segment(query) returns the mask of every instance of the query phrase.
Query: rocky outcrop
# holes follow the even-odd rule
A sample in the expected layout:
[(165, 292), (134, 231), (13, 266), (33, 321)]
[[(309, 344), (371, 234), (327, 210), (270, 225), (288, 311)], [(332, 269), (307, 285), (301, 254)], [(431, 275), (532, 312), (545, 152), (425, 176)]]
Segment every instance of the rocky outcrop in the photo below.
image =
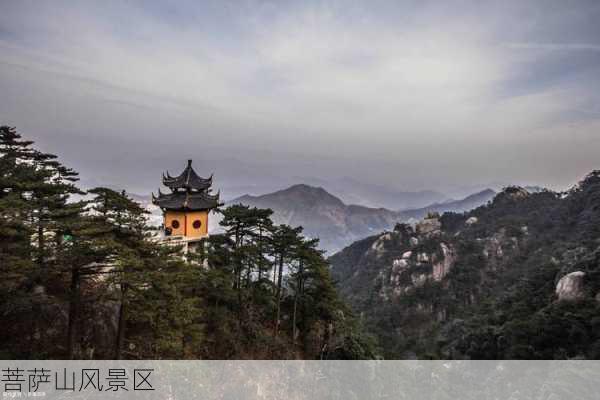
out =
[(555, 292), (558, 297), (558, 300), (564, 300), (571, 301), (583, 299), (585, 297), (584, 286), (585, 273), (581, 271), (576, 271), (568, 274), (562, 277), (557, 283)]
[(525, 189), (521, 187), (513, 186), (512, 187), (508, 187), (503, 191), (513, 199), (522, 199), (528, 197), (530, 193)]
[(440, 232), (441, 228), (441, 223), (438, 216), (428, 216), (428, 218), (425, 218), (421, 221), (416, 224), (416, 232), (421, 235), (428, 235)]
[(473, 216), (473, 217), (468, 218), (465, 222), (466, 225), (472, 225), (478, 222), (478, 218)]
[(442, 259), (434, 264), (433, 267), (432, 276), (435, 281), (441, 281), (448, 273), (453, 266), (456, 260), (456, 255), (455, 250), (442, 242), (440, 245), (442, 252)]
[(377, 255), (381, 255), (384, 251), (385, 242), (391, 240), (392, 236), (391, 232), (387, 232), (380, 236), (372, 245), (370, 249), (370, 251), (371, 251)]
[(504, 254), (503, 243), (503, 237), (500, 235), (495, 235), (490, 238), (486, 240), (483, 252), (484, 257), (489, 258), (502, 258)]
[[(444, 242), (440, 242), (438, 251), (421, 251), (409, 242), (407, 247), (402, 247), (401, 256), (393, 259), (389, 279), (389, 292), (393, 298), (404, 294), (415, 288), (423, 286), (428, 281), (440, 282), (444, 279), (453, 267), (456, 262), (457, 256), (456, 251), (452, 245)], [(390, 249), (390, 251), (397, 251), (400, 249)]]
[(525, 189), (521, 187), (517, 186), (510, 186), (505, 188), (494, 198), (493, 203), (497, 204), (522, 200), (530, 196), (530, 193)]
[(514, 236), (507, 236), (506, 230), (503, 228), (490, 237), (483, 239), (477, 239), (481, 242), (484, 243), (483, 256), (491, 260), (501, 261), (509, 253), (516, 251), (519, 247), (519, 239)]
[(409, 265), (408, 261), (405, 259), (397, 259), (393, 260), (393, 272), (399, 272), (407, 268)]

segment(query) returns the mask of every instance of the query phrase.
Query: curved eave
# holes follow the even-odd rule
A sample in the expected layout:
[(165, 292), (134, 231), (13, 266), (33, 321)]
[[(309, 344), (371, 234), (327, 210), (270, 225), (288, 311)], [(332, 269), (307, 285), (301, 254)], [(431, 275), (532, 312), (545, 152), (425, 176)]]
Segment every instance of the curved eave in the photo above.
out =
[(181, 211), (195, 211), (210, 210), (219, 207), (221, 204), (219, 200), (219, 194), (215, 195), (211, 195), (202, 192), (198, 193), (176, 193), (166, 194), (153, 198), (153, 203), (164, 210)]
[(186, 171), (179, 176), (174, 178), (163, 175), (162, 184), (172, 189), (183, 189), (181, 188), (197, 190), (201, 191), (210, 188), (212, 184), (212, 175), (208, 178), (204, 178), (200, 177), (191, 169)]

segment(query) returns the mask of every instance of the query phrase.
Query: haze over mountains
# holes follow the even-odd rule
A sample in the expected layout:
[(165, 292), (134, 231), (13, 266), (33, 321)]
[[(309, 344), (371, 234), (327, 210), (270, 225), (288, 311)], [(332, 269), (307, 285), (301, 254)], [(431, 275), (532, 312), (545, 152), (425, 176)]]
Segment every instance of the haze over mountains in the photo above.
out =
[[(422, 207), (434, 203), (450, 200), (450, 197), (446, 194), (436, 190), (424, 190), (412, 191), (402, 190), (395, 187), (366, 182), (350, 177), (345, 177), (338, 179), (326, 180), (308, 177), (297, 180), (309, 185), (326, 188), (331, 193), (338, 197), (347, 204), (355, 204), (374, 208), (383, 207), (392, 210), (399, 210)], [(471, 191), (468, 194), (475, 192)]]
[(336, 251), (358, 239), (393, 226), (399, 217), (399, 213), (382, 208), (372, 208), (354, 205), (347, 205), (338, 198), (323, 189), (302, 184), (298, 184), (283, 190), (260, 196), (243, 196), (233, 200), (229, 203), (234, 204), (238, 203), (261, 208), (271, 208), (274, 212), (273, 219), (275, 223), (295, 226), (302, 225), (307, 236), (320, 238), (320, 247), (330, 252)]
[(495, 196), (495, 192), (489, 189), (472, 195), (464, 199), (432, 204), (424, 207), (406, 210), (392, 210), (381, 207), (377, 208), (351, 204), (347, 204), (321, 187), (315, 187), (304, 184), (297, 184), (286, 189), (259, 196), (246, 195), (233, 200), (226, 204), (243, 204), (260, 208), (271, 208), (274, 212), (273, 219), (276, 223), (304, 227), (304, 231), (307, 236), (320, 238), (320, 247), (326, 250), (331, 254), (358, 240), (377, 232), (392, 229), (396, 223), (409, 221), (422, 218), (430, 211), (444, 212), (449, 211), (463, 212), (484, 204)]
[[(320, 247), (331, 255), (356, 241), (379, 232), (392, 229), (397, 222), (412, 222), (423, 218), (430, 212), (465, 212), (488, 202), (495, 196), (496, 191), (487, 189), (457, 200), (447, 200), (445, 195), (436, 191), (406, 192), (391, 190), (387, 193), (381, 190), (368, 190), (376, 185), (362, 184), (365, 195), (371, 193), (372, 197), (367, 201), (367, 196), (361, 197), (353, 193), (359, 182), (355, 181), (351, 190), (347, 189), (345, 197), (362, 198), (362, 203), (372, 204), (377, 199), (392, 207), (371, 207), (360, 204), (353, 204), (343, 200), (322, 187), (318, 187), (305, 184), (296, 184), (284, 189), (261, 195), (245, 195), (226, 201), (225, 205), (240, 204), (261, 208), (271, 208), (274, 212), (273, 217), (274, 223), (295, 226), (303, 226), (305, 235), (320, 239)], [(133, 198), (147, 207), (151, 212), (150, 220), (153, 225), (160, 225), (162, 221), (160, 209), (150, 204), (148, 197), (133, 194)], [(211, 232), (220, 232), (219, 222), (221, 217), (217, 214), (212, 214), (209, 223)], [(394, 204), (404, 205), (406, 207), (392, 208)]]
[(406, 218), (420, 219), (426, 216), (430, 212), (437, 212), (441, 214), (448, 211), (457, 212), (464, 212), (469, 211), (484, 204), (493, 199), (497, 192), (491, 189), (486, 189), (470, 195), (460, 200), (452, 200), (439, 203), (435, 203), (421, 208), (405, 210), (400, 213)]

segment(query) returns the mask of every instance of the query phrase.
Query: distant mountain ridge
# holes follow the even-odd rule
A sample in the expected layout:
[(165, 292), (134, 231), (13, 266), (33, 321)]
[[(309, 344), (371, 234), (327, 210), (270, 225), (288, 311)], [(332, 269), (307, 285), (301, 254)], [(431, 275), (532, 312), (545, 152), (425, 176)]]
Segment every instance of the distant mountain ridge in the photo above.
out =
[(380, 231), (392, 229), (396, 223), (422, 218), (430, 211), (444, 212), (449, 211), (466, 211), (486, 203), (496, 194), (493, 190), (486, 190), (468, 197), (464, 199), (433, 204), (424, 208), (401, 211), (347, 204), (321, 187), (316, 187), (304, 184), (297, 184), (285, 189), (260, 196), (244, 195), (226, 203), (230, 205), (239, 203), (260, 208), (271, 208), (274, 212), (273, 219), (275, 223), (296, 226), (303, 226), (306, 235), (319, 238), (321, 247), (331, 254), (343, 248), (351, 243)]
[[(303, 226), (306, 235), (320, 239), (320, 246), (330, 254), (342, 249), (355, 241), (385, 230), (391, 230), (397, 222), (408, 222), (421, 219), (433, 211), (441, 213), (449, 211), (460, 212), (468, 211), (486, 203), (493, 198), (496, 192), (490, 189), (479, 192), (462, 199), (436, 203), (424, 207), (397, 211), (381, 207), (371, 207), (346, 203), (323, 188), (304, 184), (296, 184), (284, 189), (262, 195), (243, 195), (227, 202), (226, 205), (241, 204), (262, 208), (271, 208), (274, 212), (273, 219), (275, 223), (296, 226)], [(162, 222), (161, 210), (150, 202), (150, 197), (131, 193), (130, 196), (150, 212), (149, 217), (151, 225), (159, 226)], [(209, 230), (216, 233), (220, 231), (220, 214), (211, 213), (209, 220)]]
[(381, 207), (393, 210), (397, 210), (418, 208), (430, 204), (443, 201), (448, 200), (448, 196), (437, 191), (431, 190), (408, 191), (400, 190), (397, 188), (373, 183), (363, 182), (353, 178), (347, 177), (336, 180), (322, 181), (308, 178), (302, 182), (315, 186), (326, 187), (329, 192), (333, 193), (347, 204), (353, 204), (377, 208)]
[(420, 219), (426, 216), (430, 212), (437, 212), (441, 214), (448, 211), (457, 212), (464, 212), (469, 211), (490, 201), (494, 198), (497, 192), (491, 189), (488, 189), (475, 193), (459, 200), (454, 200), (441, 203), (435, 203), (425, 207), (421, 208), (401, 211), (401, 214), (407, 218)]
[(320, 187), (315, 187), (303, 184), (297, 184), (283, 190), (259, 196), (246, 195), (231, 201), (227, 204), (242, 204), (262, 208), (269, 208), (274, 210), (273, 221), (278, 224), (287, 224), (293, 226), (301, 225), (308, 236), (320, 238), (321, 247), (330, 252), (337, 251), (353, 241), (372, 234), (382, 229), (389, 229), (401, 218), (399, 213), (382, 208), (372, 208), (355, 205), (347, 205), (338, 198)]

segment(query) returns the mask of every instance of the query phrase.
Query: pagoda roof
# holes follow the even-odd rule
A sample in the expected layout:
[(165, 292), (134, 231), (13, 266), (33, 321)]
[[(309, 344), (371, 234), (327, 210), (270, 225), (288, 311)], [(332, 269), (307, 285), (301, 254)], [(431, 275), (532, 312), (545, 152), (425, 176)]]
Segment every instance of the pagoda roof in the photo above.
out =
[(208, 178), (203, 178), (198, 175), (191, 166), (193, 160), (188, 160), (187, 166), (179, 176), (175, 177), (170, 176), (169, 173), (163, 174), (162, 180), (163, 184), (173, 190), (182, 189), (204, 191), (211, 187), (212, 183), (212, 175)]
[(175, 192), (168, 194), (164, 194), (159, 189), (157, 197), (152, 194), (152, 203), (163, 209), (170, 210), (189, 210), (193, 211), (208, 210), (215, 208), (221, 205), (219, 201), (220, 193), (213, 195), (203, 191), (199, 192), (192, 192), (188, 191), (182, 192)]

